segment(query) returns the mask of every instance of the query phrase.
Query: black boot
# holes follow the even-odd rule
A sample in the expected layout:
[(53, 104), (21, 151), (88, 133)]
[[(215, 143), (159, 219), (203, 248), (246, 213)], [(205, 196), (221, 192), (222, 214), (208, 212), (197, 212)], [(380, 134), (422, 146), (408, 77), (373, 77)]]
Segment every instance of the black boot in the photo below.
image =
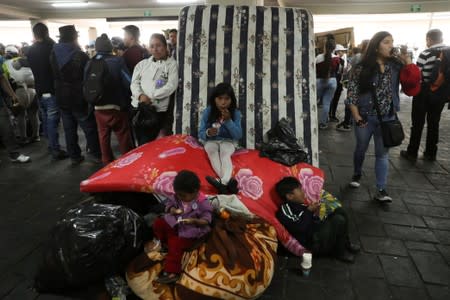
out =
[(228, 188), (218, 180), (215, 178), (211, 176), (207, 176), (205, 177), (208, 182), (209, 183), (213, 186), (218, 190), (218, 194), (228, 194)]

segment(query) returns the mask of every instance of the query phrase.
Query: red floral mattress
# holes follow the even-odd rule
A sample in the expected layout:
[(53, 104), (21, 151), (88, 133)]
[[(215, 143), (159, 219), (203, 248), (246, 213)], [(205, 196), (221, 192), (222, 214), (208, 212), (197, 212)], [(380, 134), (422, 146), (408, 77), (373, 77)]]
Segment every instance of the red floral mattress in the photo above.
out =
[[(173, 193), (172, 182), (178, 171), (186, 169), (196, 172), (201, 180), (201, 189), (205, 194), (212, 195), (216, 194), (216, 190), (206, 182), (205, 176), (214, 174), (209, 162), (207, 155), (202, 146), (193, 137), (184, 135), (176, 135), (163, 138), (136, 148), (92, 175), (89, 179), (82, 181), (80, 185), (81, 191), (91, 193), (119, 191), (124, 192), (132, 191), (168, 195)], [(286, 176), (298, 177), (302, 184), (309, 202), (319, 201), (324, 181), (324, 174), (322, 170), (308, 164), (302, 163), (289, 167), (274, 162), (269, 159), (260, 157), (258, 151), (242, 149), (236, 152), (232, 158), (234, 167), (233, 174), (239, 184), (239, 197), (251, 212), (263, 218), (275, 227), (279, 239), (284, 246), (296, 255), (301, 255), (304, 249), (287, 231), (278, 221), (275, 216), (281, 201), (275, 192), (274, 187), (277, 181)]]

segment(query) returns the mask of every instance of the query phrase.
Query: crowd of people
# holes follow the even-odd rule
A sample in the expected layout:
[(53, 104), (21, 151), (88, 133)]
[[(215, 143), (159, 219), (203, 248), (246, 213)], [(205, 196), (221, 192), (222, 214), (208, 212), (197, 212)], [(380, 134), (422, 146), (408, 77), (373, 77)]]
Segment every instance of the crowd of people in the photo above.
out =
[[(0, 80), (1, 84), (0, 107), (0, 136), (12, 162), (23, 163), (30, 162), (32, 158), (19, 152), (20, 148), (30, 143), (39, 142), (42, 135), (48, 142), (49, 154), (53, 160), (62, 160), (70, 158), (72, 165), (80, 164), (85, 158), (78, 139), (78, 128), (81, 128), (86, 139), (86, 156), (93, 162), (107, 164), (115, 159), (110, 143), (112, 131), (116, 134), (122, 154), (161, 135), (170, 133), (173, 119), (170, 115), (174, 99), (173, 95), (178, 85), (178, 74), (176, 60), (177, 29), (170, 30), (167, 37), (161, 34), (152, 35), (148, 50), (140, 45), (140, 29), (133, 25), (124, 26), (124, 38), (117, 37), (110, 38), (104, 33), (95, 42), (95, 53), (82, 51), (78, 43), (78, 33), (73, 25), (59, 27), (59, 39), (57, 43), (50, 38), (47, 26), (38, 22), (33, 28), (34, 44), (30, 45), (0, 47)], [(131, 122), (140, 116), (153, 118), (151, 127), (141, 122)], [(62, 121), (66, 150), (59, 143), (59, 128)], [(90, 99), (89, 94), (99, 90), (103, 92)], [(152, 115), (144, 112), (155, 110)]]
[[(357, 189), (360, 185), (363, 165), (369, 144), (373, 136), (375, 150), (376, 200), (382, 203), (393, 201), (386, 189), (389, 168), (388, 155), (390, 147), (385, 145), (383, 138), (382, 123), (398, 119), (397, 113), (400, 109), (400, 88), (407, 96), (413, 96), (411, 119), (412, 126), (408, 148), (400, 152), (401, 157), (413, 162), (417, 159), (423, 129), (426, 119), (427, 123), (426, 143), (423, 158), (429, 161), (435, 161), (439, 139), (439, 121), (445, 105), (450, 99), (450, 48), (444, 45), (442, 31), (433, 28), (426, 34), (427, 49), (420, 54), (416, 64), (412, 64), (412, 56), (405, 46), (398, 48), (394, 47), (394, 41), (390, 32), (379, 32), (370, 39), (363, 41), (359, 47), (352, 49), (352, 56), (345, 62), (343, 53), (348, 49), (336, 43), (333, 35), (328, 35), (324, 48), (324, 53), (319, 55), (316, 60), (317, 80), (317, 99), (322, 105), (322, 110), (319, 116), (319, 129), (324, 130), (328, 128), (330, 122), (337, 122), (336, 130), (351, 131), (353, 122), (356, 144), (353, 156), (354, 168), (350, 186)], [(347, 88), (344, 120), (340, 124), (336, 114), (336, 110), (344, 84)]]

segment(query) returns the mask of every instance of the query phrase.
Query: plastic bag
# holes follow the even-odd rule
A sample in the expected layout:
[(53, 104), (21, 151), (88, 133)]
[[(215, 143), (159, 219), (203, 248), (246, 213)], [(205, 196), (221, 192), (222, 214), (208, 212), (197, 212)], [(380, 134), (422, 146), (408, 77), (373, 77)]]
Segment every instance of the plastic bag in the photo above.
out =
[(142, 249), (145, 232), (145, 227), (143, 219), (133, 211), (125, 207), (107, 204), (94, 204), (93, 203), (78, 206), (66, 212), (65, 216), (51, 230), (49, 243), (45, 249), (43, 263), (38, 269), (35, 279), (35, 288), (40, 292), (61, 292), (71, 288), (81, 287), (102, 280), (106, 277), (123, 272), (126, 266)]
[(309, 155), (305, 152), (299, 144), (293, 130), (290, 126), (288, 121), (284, 118), (279, 121), (275, 127), (268, 131), (266, 135), (268, 140), (261, 145), (260, 152), (260, 157), (267, 157), (272, 160), (288, 166), (291, 166), (301, 162), (311, 163)]

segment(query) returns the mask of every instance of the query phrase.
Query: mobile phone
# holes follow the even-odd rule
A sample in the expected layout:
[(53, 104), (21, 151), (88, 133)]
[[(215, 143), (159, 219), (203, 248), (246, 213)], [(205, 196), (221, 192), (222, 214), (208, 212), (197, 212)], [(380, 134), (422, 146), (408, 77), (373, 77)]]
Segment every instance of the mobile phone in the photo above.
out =
[(401, 51), (400, 47), (393, 47), (391, 50), (391, 55), (394, 56), (399, 56)]

